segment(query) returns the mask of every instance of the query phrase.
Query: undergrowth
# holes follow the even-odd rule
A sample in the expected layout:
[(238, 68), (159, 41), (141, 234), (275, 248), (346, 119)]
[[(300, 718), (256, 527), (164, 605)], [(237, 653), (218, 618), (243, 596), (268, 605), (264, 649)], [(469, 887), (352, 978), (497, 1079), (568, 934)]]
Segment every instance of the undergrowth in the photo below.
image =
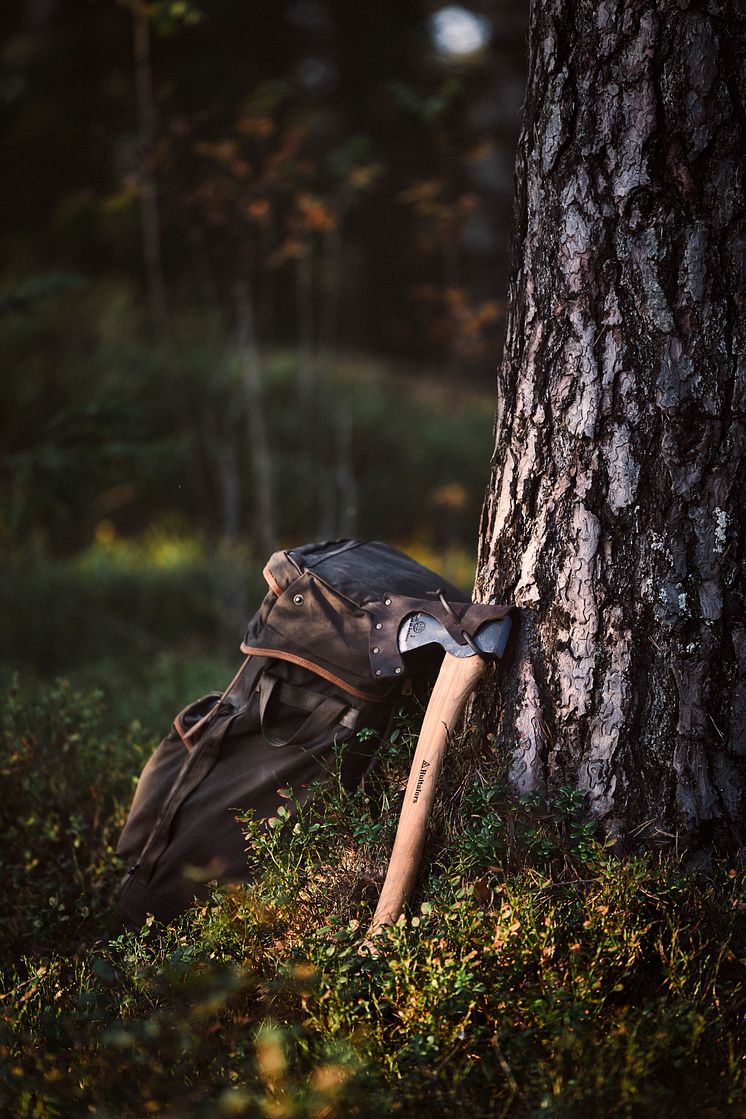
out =
[(30, 695), (14, 684), (5, 699), (2, 717), (2, 990), (0, 1005), (1, 1108), (13, 1117), (256, 1116), (320, 1119), (393, 1115), (528, 1117), (746, 1116), (744, 1049), (746, 922), (743, 870), (726, 862), (705, 877), (694, 877), (671, 857), (617, 857), (586, 823), (581, 796), (566, 788), (552, 801), (510, 799), (497, 760), (457, 764), (409, 916), (367, 951), (364, 937), (390, 851), (412, 742), (406, 723), (394, 734), (374, 783), (350, 796), (333, 782), (320, 791), (310, 812), (295, 814), (289, 789), (268, 829), (246, 819), (249, 886), (215, 889), (210, 900), (165, 930), (152, 922), (137, 934), (121, 932), (114, 910), (119, 869), (112, 851), (137, 772), (153, 745), (136, 726), (118, 734), (108, 729), (99, 697), (61, 682)]

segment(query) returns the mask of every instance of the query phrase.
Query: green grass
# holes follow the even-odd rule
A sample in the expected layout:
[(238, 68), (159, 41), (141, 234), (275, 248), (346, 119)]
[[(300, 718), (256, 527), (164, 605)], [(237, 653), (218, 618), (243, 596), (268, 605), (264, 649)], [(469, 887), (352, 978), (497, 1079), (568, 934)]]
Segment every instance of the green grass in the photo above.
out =
[(42, 548), (27, 548), (7, 553), (0, 564), (0, 608), (4, 621), (0, 638), (0, 665), (12, 665), (44, 675), (67, 674), (107, 662), (113, 674), (120, 665), (143, 676), (160, 660), (171, 657), (179, 647), (186, 663), (202, 654), (236, 653), (247, 622), (267, 588), (261, 574), (264, 558), (260, 562), (246, 546), (210, 546), (206, 540), (189, 534), (152, 528), (138, 539), (104, 538), (73, 556), (55, 557)]
[[(374, 786), (347, 797), (332, 783), (299, 819), (280, 813), (267, 833), (247, 822), (247, 857), (256, 877), (244, 890), (216, 890), (210, 901), (166, 930), (152, 924), (137, 934), (122, 933), (114, 909), (119, 870), (112, 852), (137, 772), (155, 742), (141, 724), (118, 728), (97, 693), (62, 682), (30, 689), (14, 684), (4, 698), (0, 858), (4, 895), (0, 926), (0, 1055), (4, 1114), (20, 1117), (250, 1116), (289, 1117), (457, 1116), (660, 1117), (745, 1115), (746, 917), (744, 868), (725, 862), (706, 877), (688, 875), (679, 863), (658, 857), (616, 858), (584, 821), (580, 796), (566, 789), (554, 803), (512, 801), (495, 758), (470, 759), (456, 749), (410, 917), (386, 935), (376, 955), (360, 951), (391, 845), (411, 746), (409, 721), (401, 720)], [(132, 712), (140, 707), (142, 683), (131, 691)]]

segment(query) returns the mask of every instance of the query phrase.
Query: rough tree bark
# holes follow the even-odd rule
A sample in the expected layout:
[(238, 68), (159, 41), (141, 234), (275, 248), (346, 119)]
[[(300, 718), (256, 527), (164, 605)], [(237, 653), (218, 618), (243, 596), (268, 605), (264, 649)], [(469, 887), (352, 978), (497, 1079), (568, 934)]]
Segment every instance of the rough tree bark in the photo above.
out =
[(163, 344), (167, 337), (167, 308), (161, 252), (161, 224), (154, 164), (157, 128), (150, 45), (150, 26), (147, 6), (137, 0), (133, 6), (133, 46), (135, 69), (135, 86), (138, 122), (138, 176), (141, 211), (143, 250), (151, 326), (158, 344)]
[(715, 832), (737, 840), (741, 834), (746, 768), (746, 636), (743, 601), (745, 495), (742, 465), (746, 400), (744, 293), (744, 26), (736, 0), (534, 0), (530, 19), (528, 88), (516, 170), (516, 223), (505, 354), (501, 365), (493, 472), (483, 512), (476, 590), (479, 599), (514, 600), (523, 612), (513, 669), (480, 700), (481, 715), (493, 723), (502, 711), (496, 742), (511, 753), (511, 781), (520, 793), (570, 783), (588, 793), (589, 808), (612, 836), (686, 834), (702, 842)]
[(243, 280), (235, 284), (238, 330), (238, 346), (251, 451), (256, 499), (254, 532), (261, 554), (269, 556), (277, 545), (273, 462), (267, 428), (261, 357), (256, 332), (255, 317), (251, 294), (247, 282)]

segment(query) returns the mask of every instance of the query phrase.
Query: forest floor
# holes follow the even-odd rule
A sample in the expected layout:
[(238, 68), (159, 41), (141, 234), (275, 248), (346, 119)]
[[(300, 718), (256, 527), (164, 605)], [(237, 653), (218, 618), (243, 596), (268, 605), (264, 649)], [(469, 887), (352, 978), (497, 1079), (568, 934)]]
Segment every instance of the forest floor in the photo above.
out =
[(0, 1112), (15, 1117), (256, 1116), (321, 1119), (391, 1115), (611, 1117), (746, 1117), (746, 878), (743, 865), (727, 859), (696, 875), (674, 856), (616, 857), (584, 820), (581, 799), (568, 788), (552, 803), (511, 799), (501, 758), (474, 754), (466, 741), (454, 745), (412, 910), (372, 956), (359, 951), (390, 851), (412, 744), (412, 720), (400, 718), (372, 787), (349, 796), (331, 781), (301, 817), (281, 816), (269, 832), (247, 825), (247, 860), (254, 877), (244, 889), (215, 889), (210, 900), (169, 928), (149, 924), (138, 933), (123, 933), (115, 908), (120, 869), (113, 851), (137, 774), (162, 732), (162, 714), (228, 678), (229, 663), (162, 653), (142, 665), (101, 663), (99, 690), (91, 667), (56, 683), (25, 676), (10, 679), (2, 707), (1, 877)]

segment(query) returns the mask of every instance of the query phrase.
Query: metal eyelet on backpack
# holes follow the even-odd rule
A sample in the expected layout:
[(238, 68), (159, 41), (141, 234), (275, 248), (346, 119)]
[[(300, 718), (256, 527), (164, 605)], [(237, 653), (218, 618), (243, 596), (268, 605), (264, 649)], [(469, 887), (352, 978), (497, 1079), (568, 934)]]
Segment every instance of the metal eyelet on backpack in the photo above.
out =
[(293, 600), (294, 604), (298, 605), (302, 605), (304, 602), (304, 596), (299, 593), (293, 596)]

